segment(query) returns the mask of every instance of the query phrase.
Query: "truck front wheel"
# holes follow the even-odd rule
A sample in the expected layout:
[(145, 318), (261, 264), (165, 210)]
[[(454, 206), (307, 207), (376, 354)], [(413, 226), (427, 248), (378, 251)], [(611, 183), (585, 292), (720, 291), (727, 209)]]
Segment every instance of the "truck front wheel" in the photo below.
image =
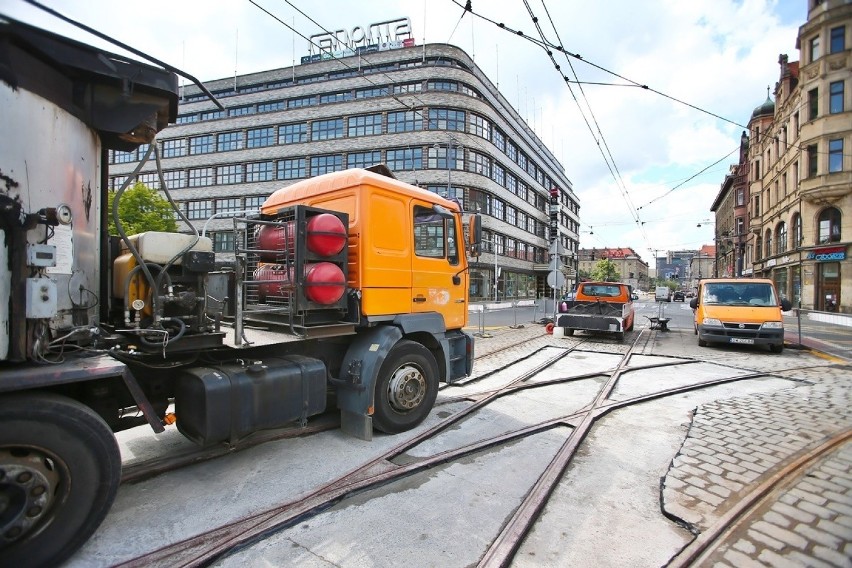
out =
[(51, 394), (10, 395), (0, 398), (0, 557), (10, 566), (31, 566), (56, 565), (71, 555), (86, 541), (102, 522), (114, 499), (120, 482), (121, 458), (115, 438), (103, 419), (87, 407), (71, 399)]
[(437, 365), (431, 352), (420, 344), (409, 340), (400, 340), (391, 350), (381, 367), (375, 389), (375, 398), (373, 422), (376, 429), (391, 434), (406, 431), (418, 425), (427, 417), (433, 406), (437, 396), (438, 386), (438, 374)]

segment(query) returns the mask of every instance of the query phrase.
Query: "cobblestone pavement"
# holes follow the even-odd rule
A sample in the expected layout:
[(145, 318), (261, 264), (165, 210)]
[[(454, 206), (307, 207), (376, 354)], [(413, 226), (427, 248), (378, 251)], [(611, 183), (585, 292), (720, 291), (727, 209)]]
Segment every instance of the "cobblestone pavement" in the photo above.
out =
[[(758, 371), (792, 380), (790, 389), (717, 401), (698, 407), (680, 452), (673, 459), (669, 470), (661, 482), (661, 505), (664, 513), (699, 534), (708, 529), (755, 487), (797, 457), (831, 437), (852, 430), (852, 366), (824, 361), (804, 351), (786, 350), (783, 356), (755, 357), (752, 351), (717, 349), (710, 351), (697, 349), (692, 332), (666, 333), (644, 330), (635, 350), (637, 354), (703, 358), (716, 364)], [(772, 497), (738, 524), (738, 529), (725, 537), (703, 566), (852, 567), (852, 444), (848, 442), (800, 475), (797, 481)], [(550, 345), (569, 345), (572, 339), (548, 336), (541, 325), (532, 324), (524, 328), (489, 330), (490, 338), (477, 341), (477, 376), (518, 359), (521, 354)], [(606, 345), (606, 351), (622, 352), (630, 345)]]

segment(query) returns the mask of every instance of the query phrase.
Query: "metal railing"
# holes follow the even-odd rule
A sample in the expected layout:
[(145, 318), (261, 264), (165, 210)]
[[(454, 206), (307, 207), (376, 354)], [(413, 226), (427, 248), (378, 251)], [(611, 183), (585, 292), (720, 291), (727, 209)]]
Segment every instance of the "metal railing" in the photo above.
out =
[(796, 308), (785, 314), (786, 329), (785, 338), (789, 343), (797, 343), (799, 347), (815, 348), (828, 354), (852, 360), (852, 314), (846, 314)]

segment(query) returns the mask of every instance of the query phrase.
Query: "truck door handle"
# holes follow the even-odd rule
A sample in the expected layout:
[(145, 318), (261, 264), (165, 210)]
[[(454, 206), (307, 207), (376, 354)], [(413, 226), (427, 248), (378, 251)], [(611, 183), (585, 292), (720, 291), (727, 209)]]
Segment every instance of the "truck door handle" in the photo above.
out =
[(460, 299), (455, 300), (455, 303), (463, 303), (461, 304), (465, 303), (465, 300), (462, 298)]
[(416, 296), (418, 297), (414, 297), (413, 300), (416, 303), (422, 303), (426, 302), (426, 298), (422, 296)]

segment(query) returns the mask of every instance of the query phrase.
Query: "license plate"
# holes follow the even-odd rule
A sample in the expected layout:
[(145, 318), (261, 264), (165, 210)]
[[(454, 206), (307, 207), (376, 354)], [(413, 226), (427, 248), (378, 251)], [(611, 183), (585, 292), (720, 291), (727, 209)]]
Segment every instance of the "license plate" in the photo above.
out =
[(730, 343), (745, 344), (754, 344), (754, 339), (748, 338), (739, 338), (733, 337), (735, 338), (730, 338)]

